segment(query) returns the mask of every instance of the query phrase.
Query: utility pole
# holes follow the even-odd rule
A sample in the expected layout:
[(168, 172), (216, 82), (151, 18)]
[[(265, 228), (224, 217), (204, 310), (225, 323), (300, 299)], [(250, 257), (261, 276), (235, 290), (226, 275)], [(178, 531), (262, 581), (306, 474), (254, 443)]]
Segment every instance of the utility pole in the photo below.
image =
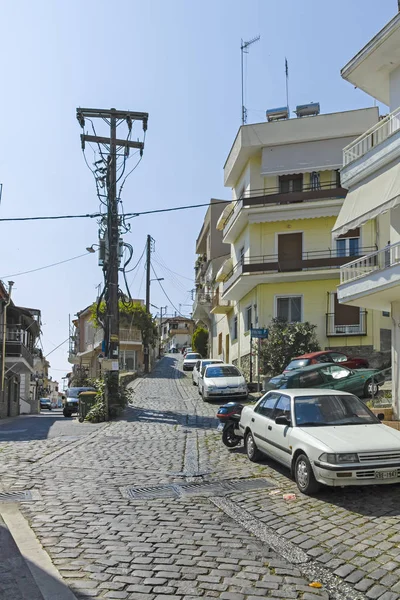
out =
[(105, 173), (105, 182), (107, 194), (107, 212), (104, 217), (105, 227), (104, 235), (108, 252), (108, 256), (103, 265), (104, 279), (105, 283), (103, 294), (106, 305), (106, 312), (103, 325), (104, 330), (105, 356), (109, 363), (110, 368), (107, 376), (105, 390), (105, 405), (106, 421), (109, 417), (109, 408), (118, 387), (119, 355), (119, 290), (118, 285), (120, 226), (122, 222), (118, 212), (117, 183), (117, 162), (120, 148), (125, 158), (129, 155), (129, 148), (138, 149), (142, 155), (144, 143), (130, 140), (129, 136), (125, 139), (117, 139), (117, 126), (125, 121), (131, 133), (133, 121), (138, 120), (142, 122), (143, 130), (147, 131), (148, 113), (144, 113), (112, 109), (88, 109), (78, 108), (76, 116), (83, 130), (85, 126), (85, 118), (90, 120), (101, 119), (109, 125), (110, 129), (109, 137), (95, 135), (81, 134), (82, 151), (86, 142), (92, 142), (98, 145), (101, 156), (99, 163), (103, 163), (103, 169), (97, 169)]
[(12, 281), (8, 281), (8, 297), (7, 301), (4, 306), (3, 313), (2, 351), (1, 381), (1, 386), (0, 390), (2, 395), (1, 400), (5, 402), (5, 363), (7, 328), (7, 309), (11, 302), (11, 298), (12, 288), (15, 282)]
[(162, 331), (162, 327), (163, 321), (162, 323), (163, 315), (163, 310), (165, 310), (164, 315), (164, 317), (168, 307), (169, 306), (164, 306), (166, 307), (160, 307), (160, 316), (159, 335), (159, 352), (158, 357), (160, 360), (161, 356), (161, 345)]
[[(146, 252), (146, 297), (145, 301), (146, 303), (146, 312), (150, 315), (150, 285), (151, 263), (151, 255), (153, 239), (150, 235), (147, 235)], [(144, 341), (144, 371), (146, 374), (149, 373), (149, 352), (148, 333), (146, 333), (146, 337)]]

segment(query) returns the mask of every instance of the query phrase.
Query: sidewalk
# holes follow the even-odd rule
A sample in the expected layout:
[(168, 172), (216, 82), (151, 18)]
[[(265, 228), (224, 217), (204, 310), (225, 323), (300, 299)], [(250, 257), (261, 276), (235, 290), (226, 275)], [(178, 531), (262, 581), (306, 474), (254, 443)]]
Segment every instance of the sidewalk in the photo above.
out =
[(26, 562), (20, 552), (10, 532), (0, 516), (0, 600), (43, 600), (43, 597), (34, 579)]

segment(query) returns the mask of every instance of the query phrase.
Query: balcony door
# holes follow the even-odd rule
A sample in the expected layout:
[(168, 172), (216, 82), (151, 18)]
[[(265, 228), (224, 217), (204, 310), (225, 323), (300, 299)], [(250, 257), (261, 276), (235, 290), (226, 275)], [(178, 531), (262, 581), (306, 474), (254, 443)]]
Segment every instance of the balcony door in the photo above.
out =
[(292, 271), (301, 270), (302, 266), (303, 233), (278, 234), (278, 259), (279, 271), (283, 272), (286, 271)]
[(334, 295), (334, 333), (338, 335), (343, 334), (345, 335), (354, 334), (361, 332), (360, 311), (359, 307), (341, 304), (338, 301), (336, 292)]

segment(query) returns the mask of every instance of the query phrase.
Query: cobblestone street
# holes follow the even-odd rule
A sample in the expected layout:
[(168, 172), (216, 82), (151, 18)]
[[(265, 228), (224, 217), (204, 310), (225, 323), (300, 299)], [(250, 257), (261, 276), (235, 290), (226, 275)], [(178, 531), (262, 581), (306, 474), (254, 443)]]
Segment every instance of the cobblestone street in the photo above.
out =
[[(203, 403), (191, 381), (191, 375), (182, 374), (180, 357), (169, 355), (163, 359), (149, 377), (133, 382), (133, 403), (121, 421), (93, 426), (65, 420), (63, 434), (38, 440), (27, 436), (18, 441), (0, 441), (0, 470), (2, 492), (35, 491), (34, 499), (20, 504), (20, 508), (62, 576), (79, 599), (96, 598), (155, 600), (209, 598), (228, 600), (254, 600), (258, 598), (363, 598), (393, 600), (400, 597), (400, 487), (388, 486), (341, 490), (326, 490), (316, 498), (302, 497), (288, 473), (272, 462), (250, 463), (241, 447), (231, 450), (224, 447), (216, 430), (216, 404)], [(292, 502), (282, 499), (285, 493), (297, 494)], [(316, 581), (322, 584), (321, 588), (308, 585)]]

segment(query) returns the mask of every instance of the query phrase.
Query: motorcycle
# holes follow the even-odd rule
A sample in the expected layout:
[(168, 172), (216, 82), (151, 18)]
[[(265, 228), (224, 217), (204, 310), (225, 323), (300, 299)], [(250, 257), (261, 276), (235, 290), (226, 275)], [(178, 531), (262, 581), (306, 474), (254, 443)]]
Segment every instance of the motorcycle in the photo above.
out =
[(235, 402), (229, 402), (218, 409), (217, 415), (216, 415), (220, 422), (218, 426), (218, 431), (222, 431), (222, 441), (224, 445), (230, 448), (238, 446), (241, 442), (243, 438), (240, 432), (239, 425), (240, 418), (243, 407), (242, 404)]

